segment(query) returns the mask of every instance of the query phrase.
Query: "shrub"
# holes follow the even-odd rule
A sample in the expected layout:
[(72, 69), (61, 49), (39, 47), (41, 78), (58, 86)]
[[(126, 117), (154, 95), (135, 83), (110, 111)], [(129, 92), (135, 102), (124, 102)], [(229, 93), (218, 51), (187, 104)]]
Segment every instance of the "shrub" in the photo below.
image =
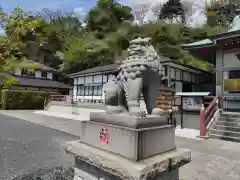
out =
[(13, 90), (10, 90), (6, 89), (2, 91), (1, 97), (2, 101), (2, 109), (6, 109), (10, 110), (11, 109), (43, 109), (44, 107), (44, 100), (50, 95), (54, 93), (55, 94), (57, 93), (53, 92), (37, 91)]
[(3, 88), (7, 89), (10, 88), (11, 85), (14, 85), (19, 84), (19, 80), (18, 80), (15, 78), (7, 78), (4, 80), (3, 87)]

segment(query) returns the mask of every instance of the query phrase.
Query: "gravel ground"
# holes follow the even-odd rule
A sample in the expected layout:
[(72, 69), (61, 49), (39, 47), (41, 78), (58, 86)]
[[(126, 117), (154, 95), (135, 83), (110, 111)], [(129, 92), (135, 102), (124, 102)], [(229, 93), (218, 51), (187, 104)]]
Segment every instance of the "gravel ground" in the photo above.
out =
[[(34, 174), (43, 174), (43, 172), (50, 175), (54, 172), (56, 176), (58, 172), (68, 172), (64, 168), (72, 167), (74, 162), (72, 157), (65, 153), (64, 146), (66, 141), (76, 140), (78, 137), (61, 132), (25, 121), (11, 117), (0, 115), (0, 180), (13, 180), (11, 179), (22, 177), (27, 174), (30, 174), (28, 177), (32, 177), (31, 176), (31, 173), (38, 172)], [(39, 179), (37, 180), (56, 180), (52, 178)], [(34, 178), (23, 178), (22, 180), (34, 180)], [(68, 180), (70, 179), (61, 179), (57, 178), (60, 180)]]
[(55, 167), (57, 168), (47, 169), (43, 169), (39, 170), (36, 172), (30, 174), (17, 177), (12, 180), (73, 180), (74, 176), (74, 170), (75, 169), (71, 168)]

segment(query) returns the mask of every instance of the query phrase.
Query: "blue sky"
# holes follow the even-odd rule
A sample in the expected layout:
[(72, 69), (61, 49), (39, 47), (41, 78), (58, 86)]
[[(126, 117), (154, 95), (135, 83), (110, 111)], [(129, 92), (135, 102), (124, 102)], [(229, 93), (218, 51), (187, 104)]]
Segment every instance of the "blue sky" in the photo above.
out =
[[(13, 8), (19, 5), (22, 8), (26, 11), (38, 11), (44, 8), (55, 9), (61, 9), (65, 11), (71, 11), (75, 8), (84, 8), (86, 11), (92, 7), (96, 4), (96, 0), (1, 0), (0, 5), (4, 10), (8, 12), (12, 11)], [(136, 1), (134, 0), (119, 0), (119, 2), (125, 3), (133, 1)], [(142, 0), (138, 0), (140, 1)]]
[(1, 2), (0, 3), (0, 4), (4, 10), (8, 12), (12, 11), (13, 8), (19, 5), (20, 5), (20, 7), (27, 11), (38, 11), (44, 8), (55, 9), (61, 9), (65, 11), (71, 11), (75, 8), (78, 7), (82, 7), (87, 10), (88, 9), (94, 6), (96, 2), (96, 0), (5, 0)]
[[(23, 10), (28, 11), (35, 12), (39, 11), (44, 8), (55, 9), (60, 9), (67, 12), (70, 12), (74, 10), (77, 11), (84, 11), (86, 12), (95, 5), (97, 0), (1, 0), (0, 5), (4, 10), (6, 12), (11, 12), (15, 7), (19, 5)], [(120, 0), (118, 1), (125, 4), (133, 1), (142, 1), (140, 0)], [(3, 31), (0, 27), (0, 34), (4, 32)]]
[[(44, 8), (55, 9), (60, 9), (67, 12), (72, 12), (73, 10), (78, 11), (84, 11), (86, 12), (91, 8), (96, 5), (96, 0), (0, 0), (0, 5), (4, 10), (6, 12), (11, 12), (13, 9), (19, 5), (24, 11), (28, 11), (35, 12), (39, 11)], [(129, 5), (133, 3), (140, 3), (148, 1), (157, 1), (155, 0), (118, 0), (118, 2)], [(4, 32), (3, 31), (0, 27), (0, 34)]]

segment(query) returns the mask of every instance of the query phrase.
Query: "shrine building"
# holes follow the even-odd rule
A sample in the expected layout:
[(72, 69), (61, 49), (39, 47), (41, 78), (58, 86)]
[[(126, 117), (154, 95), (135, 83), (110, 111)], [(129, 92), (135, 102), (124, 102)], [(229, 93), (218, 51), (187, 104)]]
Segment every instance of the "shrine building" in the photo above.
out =
[(226, 109), (236, 110), (240, 109), (239, 107), (240, 103), (240, 20), (239, 9), (238, 11), (238, 15), (235, 16), (229, 29), (227, 32), (221, 33), (214, 35), (202, 40), (188, 44), (183, 44), (182, 47), (190, 51), (194, 55), (213, 64), (213, 71), (215, 76), (214, 89), (214, 95), (223, 97), (224, 95), (227, 100), (227, 105)]
[[(159, 80), (160, 85), (167, 87), (172, 88), (174, 92), (211, 92), (213, 95), (213, 88), (214, 77), (211, 72), (207, 72), (200, 69), (189, 66), (187, 66), (171, 60), (165, 57), (161, 57), (163, 66), (165, 70), (164, 78)], [(118, 64), (109, 64), (111, 65), (100, 66), (88, 69), (68, 75), (74, 80), (73, 93), (73, 101), (99, 101), (101, 102), (104, 98), (104, 94), (102, 90), (104, 84), (117, 75), (119, 71)]]

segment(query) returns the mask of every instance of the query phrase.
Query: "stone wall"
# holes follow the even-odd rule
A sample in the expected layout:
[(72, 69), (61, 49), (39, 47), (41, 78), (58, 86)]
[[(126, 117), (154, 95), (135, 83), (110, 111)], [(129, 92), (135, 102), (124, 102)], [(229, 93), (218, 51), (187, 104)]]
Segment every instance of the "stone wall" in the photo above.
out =
[[(183, 127), (186, 128), (199, 130), (200, 128), (200, 118), (199, 113), (201, 112), (184, 112), (183, 115)], [(177, 113), (174, 115), (176, 119), (176, 124), (180, 126), (181, 126), (181, 114), (179, 113)]]

